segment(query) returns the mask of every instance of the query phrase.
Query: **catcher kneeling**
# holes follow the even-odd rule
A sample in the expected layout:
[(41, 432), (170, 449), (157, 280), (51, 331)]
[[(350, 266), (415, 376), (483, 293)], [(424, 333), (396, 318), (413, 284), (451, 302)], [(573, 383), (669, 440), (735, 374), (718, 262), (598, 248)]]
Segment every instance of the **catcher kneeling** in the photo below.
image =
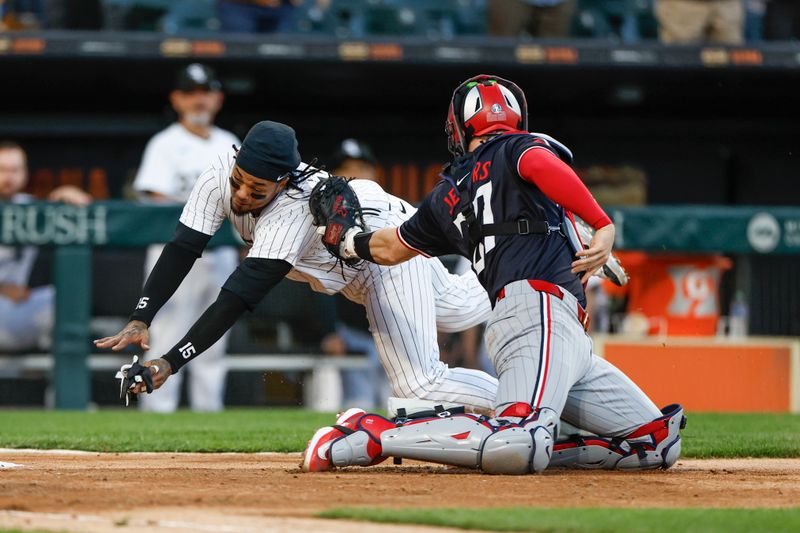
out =
[(515, 474), (538, 473), (551, 466), (582, 469), (635, 470), (668, 469), (680, 457), (681, 441), (679, 430), (686, 426), (681, 405), (674, 404), (662, 409), (662, 416), (621, 437), (604, 437), (583, 433), (567, 434), (557, 441), (559, 421), (549, 409), (541, 410), (524, 418), (510, 417), (489, 418), (464, 413), (462, 408), (435, 406), (426, 413), (416, 413), (413, 418), (398, 417), (390, 419), (354, 407), (339, 415), (334, 426), (320, 428), (312, 438), (303, 454), (302, 470), (315, 472), (350, 466), (372, 466), (385, 461), (388, 457), (412, 459), (478, 469), (490, 474)]
[[(317, 430), (303, 455), (303, 470), (320, 471), (345, 466), (374, 464), (389, 456), (478, 468), (488, 473), (513, 474), (540, 472), (551, 466), (640, 470), (671, 467), (678, 459), (681, 448), (680, 430), (686, 422), (681, 405), (675, 404), (659, 410), (637, 385), (610, 363), (594, 354), (592, 341), (587, 332), (584, 283), (609, 260), (615, 236), (615, 227), (571, 168), (572, 152), (548, 135), (527, 132), (527, 107), (523, 91), (510, 81), (482, 74), (459, 85), (452, 96), (446, 126), (448, 146), (455, 158), (413, 216), (398, 227), (366, 231), (342, 205), (358, 206), (358, 198), (346, 187), (337, 187), (336, 202), (310, 201), (318, 225), (325, 226), (323, 242), (329, 251), (346, 262), (364, 260), (384, 265), (397, 264), (415, 257), (459, 254), (472, 260), (473, 268), (491, 301), (492, 311), (486, 329), (487, 350), (499, 377), (494, 419), (446, 410), (402, 414), (392, 420), (356, 409), (340, 415), (335, 425)], [(596, 230), (588, 242), (582, 242), (573, 212)], [(584, 431), (559, 440), (561, 418)]]

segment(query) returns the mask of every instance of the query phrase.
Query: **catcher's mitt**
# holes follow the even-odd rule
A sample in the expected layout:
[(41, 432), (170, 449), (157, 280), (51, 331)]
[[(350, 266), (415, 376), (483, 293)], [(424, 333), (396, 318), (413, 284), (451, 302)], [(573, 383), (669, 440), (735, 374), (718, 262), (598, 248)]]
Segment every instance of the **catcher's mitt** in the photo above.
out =
[[(138, 355), (134, 355), (132, 363), (123, 365), (117, 373), (115, 377), (120, 380), (120, 400), (124, 400), (125, 406), (129, 406), (131, 391), (136, 385), (143, 382), (148, 393), (153, 392), (153, 383), (152, 374), (150, 368), (140, 364)], [(155, 370), (158, 371), (157, 365)]]
[(359, 231), (366, 231), (367, 227), (363, 219), (362, 210), (357, 196), (345, 177), (338, 176), (330, 176), (329, 178), (321, 179), (311, 192), (309, 200), (309, 204), (313, 219), (313, 224), (319, 228), (324, 246), (335, 257), (342, 260), (351, 265), (357, 263), (358, 259), (346, 259), (342, 254), (340, 246), (345, 236), (351, 229), (355, 228)]

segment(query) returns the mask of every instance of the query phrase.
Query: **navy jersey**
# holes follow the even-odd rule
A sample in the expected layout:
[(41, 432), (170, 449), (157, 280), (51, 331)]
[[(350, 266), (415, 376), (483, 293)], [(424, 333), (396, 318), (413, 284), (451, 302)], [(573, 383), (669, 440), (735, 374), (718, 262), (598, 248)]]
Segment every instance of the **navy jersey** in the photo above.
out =
[[(514, 281), (529, 279), (543, 280), (565, 287), (585, 306), (585, 296), (579, 275), (571, 273), (571, 263), (575, 260), (573, 247), (557, 228), (563, 222), (563, 210), (534, 184), (524, 180), (519, 174), (517, 163), (524, 152), (531, 148), (546, 149), (558, 155), (547, 142), (527, 133), (502, 135), (485, 143), (456, 163), (424, 200), (415, 215), (400, 226), (397, 234), (407, 246), (428, 256), (459, 254), (471, 259), (474, 270), (493, 302), (501, 288)], [(522, 219), (545, 222), (555, 229), (549, 234), (516, 234), (486, 235), (476, 242), (471, 242), (464, 212), (465, 201), (472, 205), (477, 224), (483, 225), (518, 221)]]

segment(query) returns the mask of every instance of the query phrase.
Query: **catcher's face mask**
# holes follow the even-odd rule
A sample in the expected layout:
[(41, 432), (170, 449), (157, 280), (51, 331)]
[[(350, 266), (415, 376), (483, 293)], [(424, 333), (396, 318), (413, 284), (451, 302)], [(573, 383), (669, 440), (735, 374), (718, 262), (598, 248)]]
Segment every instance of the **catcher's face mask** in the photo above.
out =
[(480, 75), (469, 79), (458, 86), (452, 95), (445, 128), (448, 139), (448, 150), (455, 156), (463, 155), (467, 151), (470, 141), (475, 137), (504, 131), (527, 130), (527, 105), (524, 93), (515, 83), (496, 76)]
[(240, 215), (261, 210), (273, 200), (287, 185), (292, 174), (291, 172), (281, 176), (275, 181), (260, 179), (248, 173), (235, 165), (229, 177), (229, 184), (231, 188), (231, 209), (235, 214)]

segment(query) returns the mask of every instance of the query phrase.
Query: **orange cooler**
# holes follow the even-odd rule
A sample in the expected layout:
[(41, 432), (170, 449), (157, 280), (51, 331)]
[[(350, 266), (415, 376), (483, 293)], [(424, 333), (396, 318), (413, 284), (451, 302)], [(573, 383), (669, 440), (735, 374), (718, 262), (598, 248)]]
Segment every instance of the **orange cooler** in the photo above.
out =
[(649, 334), (659, 333), (659, 322), (666, 322), (668, 335), (715, 335), (719, 316), (719, 284), (722, 273), (732, 266), (731, 260), (722, 256), (661, 254), (649, 255), (639, 252), (619, 252), (620, 259), (630, 276), (630, 282), (626, 288), (628, 295), (627, 313), (640, 313), (650, 319)]

